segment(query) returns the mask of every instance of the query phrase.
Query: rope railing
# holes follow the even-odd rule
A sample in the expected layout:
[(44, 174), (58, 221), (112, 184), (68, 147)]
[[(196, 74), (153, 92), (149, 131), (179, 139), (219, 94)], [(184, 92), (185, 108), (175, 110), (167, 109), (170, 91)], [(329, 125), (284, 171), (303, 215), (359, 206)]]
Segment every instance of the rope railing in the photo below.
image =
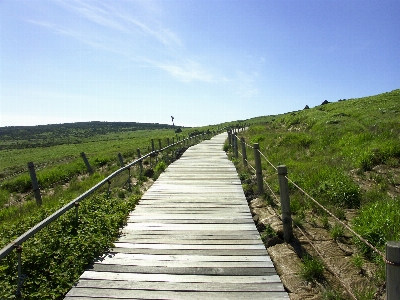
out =
[(289, 182), (290, 182), (299, 190), (317, 205), (323, 210), (331, 216), (335, 221), (339, 223), (343, 226), (359, 239), (372, 249), (375, 252), (380, 255), (383, 259), (385, 261), (386, 259), (384, 254), (365, 239), (353, 230), (345, 223), (338, 218), (326, 208), (321, 204), (317, 201), (300, 187), (289, 178), (286, 176)]
[(341, 280), (340, 277), (335, 274), (335, 273), (329, 266), (325, 261), (322, 254), (321, 253), (315, 246), (313, 243), (301, 229), (297, 224), (294, 224), (296, 227), (308, 242), (310, 245), (318, 255), (322, 261), (323, 260), (325, 262), (325, 266), (328, 268), (329, 272), (335, 276), (335, 278), (339, 280), (339, 281), (346, 290), (349, 295), (355, 300), (359, 300), (357, 298), (348, 287), (346, 283)]
[[(341, 225), (362, 242), (381, 257), (387, 266), (397, 267), (400, 266), (400, 263), (394, 257), (394, 262), (387, 258), (389, 256), (388, 252), (385, 254), (374, 246), (366, 239), (354, 231), (351, 227), (341, 220), (311, 196), (292, 180), (285, 174), (279, 174), (279, 168), (275, 167), (271, 162), (258, 148), (258, 143), (253, 147), (245, 142), (243, 138), (241, 139), (242, 149), (247, 158), (247, 154), (245, 151), (246, 147), (255, 150), (254, 156), (257, 153), (265, 159), (265, 160), (273, 169), (278, 171), (278, 176), (283, 175), (287, 182), (289, 182), (314, 203), (330, 216), (332, 217), (334, 221)], [(353, 299), (357, 299), (353, 292), (350, 289), (348, 285), (344, 283), (334, 271), (329, 268), (329, 264), (327, 264), (323, 258), (323, 256), (317, 248), (298, 225), (291, 221), (290, 226), (293, 224), (306, 239), (312, 247), (325, 263), (331, 273), (335, 275), (335, 276)], [(277, 197), (261, 173), (262, 180), (273, 197), (274, 202), (279, 205), (281, 201)], [(254, 168), (243, 155), (243, 153), (239, 152), (243, 158), (243, 162), (246, 162), (246, 166), (250, 167), (256, 174), (256, 169), (261, 169), (261, 166)], [(395, 290), (395, 284), (390, 284), (390, 289), (388, 282), (396, 280), (391, 274), (391, 279), (387, 278), (387, 286), (389, 292)], [(386, 251), (388, 251), (388, 247), (395, 250), (397, 246), (388, 242)], [(232, 146), (237, 147), (237, 140)], [(279, 214), (274, 210), (278, 217), (282, 220)], [(393, 258), (395, 254), (389, 254)], [(386, 275), (389, 276), (388, 269)]]
[[(114, 178), (123, 172), (128, 170), (130, 176), (130, 168), (141, 164), (146, 159), (154, 155), (169, 149), (174, 149), (175, 146), (182, 145), (186, 146), (199, 143), (210, 135), (211, 134), (201, 134), (182, 139), (162, 148), (148, 153), (142, 156), (125, 166), (120, 168), (112, 173), (88, 190), (73, 200), (68, 203), (18, 237), (0, 250), (0, 260), (4, 258), (14, 250), (20, 251), (23, 243), (32, 237), (38, 232), (56, 220), (70, 210), (78, 207), (80, 202), (87, 198), (104, 186), (108, 185), (108, 194), (109, 192), (111, 183)], [(16, 294), (19, 294), (22, 284), (19, 280)], [(24, 196), (27, 197), (35, 192), (34, 191)], [(22, 275), (18, 273), (18, 278), (22, 279)], [(21, 263), (19, 258), (18, 264)], [(22, 253), (18, 252), (19, 256)], [(18, 267), (19, 271), (20, 272), (20, 267)], [(214, 134), (220, 133), (218, 132)]]
[[(284, 177), (291, 183), (300, 191), (317, 205), (332, 217), (335, 221), (339, 223), (352, 233), (355, 236), (363, 242), (375, 252), (380, 255), (383, 259), (385, 262), (386, 260), (385, 255), (379, 250), (370, 243), (364, 238), (357, 233), (352, 229), (345, 223), (338, 218), (331, 212), (325, 207), (312, 197), (293, 181), (288, 177), (286, 176)], [(277, 166), (276, 168), (267, 157), (258, 149), (257, 150), (260, 154), (267, 162), (270, 166), (276, 170), (277, 170)], [(275, 194), (267, 183), (265, 179), (263, 177), (263, 181), (269, 189), (271, 193), (275, 198), (277, 201), (277, 198)], [(246, 143), (245, 144), (245, 145), (253, 149), (254, 149), (254, 147)], [(255, 171), (255, 168), (249, 164), (248, 165)]]

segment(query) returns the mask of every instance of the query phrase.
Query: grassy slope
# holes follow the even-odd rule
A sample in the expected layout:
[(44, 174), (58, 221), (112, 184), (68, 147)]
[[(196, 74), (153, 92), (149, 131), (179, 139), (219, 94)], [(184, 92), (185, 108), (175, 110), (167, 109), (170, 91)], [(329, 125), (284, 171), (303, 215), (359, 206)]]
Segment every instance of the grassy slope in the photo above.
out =
[[(24, 299), (61, 299), (91, 261), (111, 246), (128, 214), (134, 207), (140, 196), (139, 187), (141, 180), (147, 180), (144, 176), (138, 177), (139, 170), (135, 167), (130, 174), (136, 177), (132, 194), (122, 187), (128, 178), (127, 172), (123, 172), (112, 181), (112, 197), (106, 197), (106, 186), (81, 203), (79, 210), (79, 223), (75, 219), (75, 213), (71, 211), (64, 215), (23, 244), (23, 273), (28, 276), (23, 287)], [(146, 130), (132, 132), (118, 133), (119, 139), (109, 139), (110, 134), (92, 137), (97, 139), (97, 142), (89, 141), (77, 145), (88, 151), (96, 173), (91, 176), (75, 177), (64, 186), (56, 184), (54, 188), (42, 189), (43, 206), (37, 207), (34, 200), (17, 203), (0, 209), (0, 247), (4, 246), (27, 230), (64, 205), (93, 186), (107, 175), (118, 168), (116, 154), (120, 151), (123, 155), (130, 151), (136, 153), (136, 148), (141, 148), (142, 154), (146, 153), (151, 139), (155, 140), (155, 148), (158, 149), (158, 139), (162, 139), (165, 147), (167, 137), (176, 141), (176, 134), (171, 130)], [(59, 145), (45, 148), (33, 148), (28, 151), (14, 150), (5, 150), (5, 158), (9, 152), (14, 154), (15, 164), (19, 164), (27, 159), (46, 162), (65, 158), (65, 151), (77, 151), (76, 145)], [(0, 299), (12, 299), (16, 286), (17, 267), (15, 251), (0, 262)], [(37, 172), (40, 184), (46, 186), (47, 180), (54, 183), (58, 180), (65, 170), (77, 170), (83, 165), (80, 158), (78, 163), (73, 160), (57, 165), (52, 164)], [(18, 179), (28, 175), (24, 174), (2, 182), (0, 194), (6, 201), (11, 193), (4, 188), (15, 186)], [(154, 167), (155, 176), (162, 171), (170, 160), (171, 154), (164, 153), (158, 156), (159, 163)], [(204, 127), (194, 129), (185, 129), (178, 135), (182, 138), (196, 130), (203, 131)]]
[[(349, 208), (357, 208), (359, 213), (352, 226), (381, 249), (387, 240), (400, 240), (400, 203), (399, 190), (400, 180), (399, 176), (400, 158), (400, 89), (395, 91), (374, 96), (331, 103), (310, 109), (274, 116), (261, 117), (249, 120), (252, 124), (244, 136), (247, 143), (259, 143), (261, 150), (275, 166), (282, 164), (287, 165), (290, 178), (320, 202), (327, 206), (340, 216), (343, 216), (343, 210)], [(302, 215), (306, 209), (313, 209), (317, 214), (324, 214), (291, 185), (292, 212)], [(274, 169), (263, 159), (264, 175), (274, 191), (278, 191), (278, 185)], [(252, 160), (252, 151), (248, 151), (249, 159)], [(363, 248), (364, 252), (369, 253), (369, 249)], [(376, 171), (384, 169), (384, 173)]]

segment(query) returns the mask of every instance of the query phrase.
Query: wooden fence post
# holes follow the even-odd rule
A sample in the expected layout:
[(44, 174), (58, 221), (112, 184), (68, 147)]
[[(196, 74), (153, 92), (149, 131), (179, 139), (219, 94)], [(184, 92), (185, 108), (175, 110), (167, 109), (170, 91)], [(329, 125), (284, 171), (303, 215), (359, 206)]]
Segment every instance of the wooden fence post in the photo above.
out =
[(40, 206), (42, 205), (42, 200), (36, 174), (33, 162), (28, 162), (28, 167), (32, 184), (33, 189), (37, 205)]
[(278, 171), (279, 186), (281, 203), (282, 217), (283, 226), (284, 234), (284, 241), (289, 244), (292, 240), (293, 236), (292, 222), (290, 204), (289, 192), (288, 181), (286, 177), (287, 173), (287, 167), (283, 165), (277, 167)]
[[(139, 164), (140, 168), (140, 176), (142, 175), (143, 171), (143, 162), (141, 159)], [(142, 158), (141, 157), (140, 149), (138, 147), (137, 151), (138, 159)]]
[(257, 182), (258, 194), (261, 195), (264, 193), (263, 184), (262, 170), (260, 153), (259, 152), (259, 145), (258, 143), (254, 143), (253, 147), (254, 149), (254, 156), (256, 168), (256, 174)]
[(120, 166), (123, 167), (125, 166), (121, 153), (118, 153), (119, 163), (120, 161)]
[(241, 138), (241, 143), (242, 155), (243, 165), (246, 166), (247, 166), (247, 156), (246, 149), (245, 140), (242, 136)]
[(90, 175), (94, 174), (93, 173), (93, 170), (84, 152), (80, 152), (82, 153), (80, 154), (83, 160)]
[(228, 141), (230, 147), (231, 145), (231, 137), (232, 133), (230, 129), (228, 129)]
[(159, 150), (163, 149), (162, 148), (162, 142), (160, 138), (159, 140)]
[(400, 279), (399, 281), (400, 275), (400, 241), (388, 241), (386, 244), (386, 300), (395, 300), (400, 299)]
[(234, 156), (237, 160), (238, 156), (238, 138), (236, 132), (233, 136), (233, 144)]

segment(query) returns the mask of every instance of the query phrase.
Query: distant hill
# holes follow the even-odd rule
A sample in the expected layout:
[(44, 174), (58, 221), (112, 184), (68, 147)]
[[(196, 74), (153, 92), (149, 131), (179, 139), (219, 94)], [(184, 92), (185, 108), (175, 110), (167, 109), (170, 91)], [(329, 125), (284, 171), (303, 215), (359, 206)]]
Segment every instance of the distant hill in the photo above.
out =
[(84, 122), (57, 124), (30, 126), (22, 126), (0, 127), (0, 150), (11, 149), (19, 149), (37, 147), (45, 147), (70, 143), (79, 143), (96, 135), (104, 135), (112, 133), (132, 131), (143, 130), (170, 129), (174, 129), (173, 125), (154, 123), (120, 122), (109, 122), (94, 121), (90, 122)]

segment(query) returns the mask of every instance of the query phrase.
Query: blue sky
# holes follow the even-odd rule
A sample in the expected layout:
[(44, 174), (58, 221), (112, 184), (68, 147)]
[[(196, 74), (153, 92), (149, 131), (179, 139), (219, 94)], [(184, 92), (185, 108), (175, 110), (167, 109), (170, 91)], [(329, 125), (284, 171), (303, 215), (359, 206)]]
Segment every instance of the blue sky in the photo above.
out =
[(330, 101), (373, 95), (400, 88), (400, 0), (363, 1), (351, 0), (166, 0), (162, 1), (142, 0), (119, 1), (53, 0), (0, 0), (0, 126), (52, 124), (85, 121), (120, 121), (170, 123), (173, 114), (177, 126), (199, 126), (288, 112), (318, 105), (326, 99)]

